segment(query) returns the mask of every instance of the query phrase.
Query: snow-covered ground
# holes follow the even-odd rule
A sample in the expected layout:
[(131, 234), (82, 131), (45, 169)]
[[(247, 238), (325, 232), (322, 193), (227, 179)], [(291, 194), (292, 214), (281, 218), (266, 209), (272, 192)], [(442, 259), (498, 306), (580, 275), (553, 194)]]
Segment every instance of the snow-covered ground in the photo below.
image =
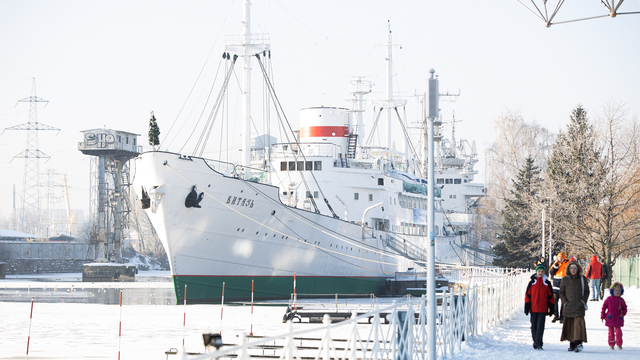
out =
[[(222, 322), (220, 305), (188, 305), (186, 311), (186, 327), (183, 328), (183, 305), (137, 305), (133, 302), (122, 307), (121, 359), (166, 359), (165, 351), (182, 346), (183, 332), (187, 351), (200, 352), (204, 350), (202, 343), (202, 333), (222, 331), (224, 343), (236, 343), (236, 335), (253, 329), (254, 335), (274, 336), (284, 331), (282, 320), (286, 307), (281, 305), (255, 306), (253, 317), (250, 306), (225, 306)], [(454, 359), (538, 359), (553, 356), (588, 359), (602, 359), (607, 356), (613, 356), (617, 359), (640, 359), (640, 291), (635, 288), (625, 289), (625, 296), (629, 309), (624, 328), (624, 351), (610, 351), (607, 342), (607, 328), (599, 320), (601, 302), (590, 302), (586, 318), (589, 340), (582, 353), (568, 353), (568, 342), (560, 342), (561, 323), (552, 324), (548, 317), (544, 340), (544, 352), (533, 350), (528, 318), (521, 311), (501, 327), (493, 329), (463, 344), (462, 351), (455, 354)], [(120, 306), (91, 303), (42, 303), (35, 296), (29, 353), (29, 359), (116, 359), (118, 352), (118, 327), (120, 316)], [(69, 280), (69, 275), (54, 274), (49, 281), (21, 276), (16, 276), (0, 281), (0, 359), (24, 359), (26, 350), (29, 325), (30, 302), (26, 301), (3, 301), (7, 291), (25, 292), (24, 287), (46, 287), (50, 289), (63, 283), (79, 287), (83, 284)], [(106, 290), (123, 285), (124, 298), (148, 289), (151, 297), (156, 286), (173, 286), (167, 281), (160, 281), (161, 285), (147, 282), (146, 288), (142, 279), (156, 277), (162, 280), (167, 274), (139, 272), (137, 283), (97, 283), (92, 285)], [(293, 324), (296, 330), (319, 325)]]
[(633, 287), (625, 290), (623, 297), (628, 305), (628, 311), (623, 329), (623, 350), (610, 350), (607, 343), (608, 329), (600, 320), (600, 314), (603, 301), (597, 302), (588, 302), (589, 309), (586, 313), (585, 320), (587, 327), (587, 334), (588, 342), (584, 344), (584, 351), (579, 353), (568, 352), (569, 342), (560, 342), (562, 323), (551, 323), (551, 318), (547, 317), (543, 341), (544, 343), (542, 352), (533, 349), (530, 328), (529, 316), (524, 315), (524, 309), (501, 327), (493, 329), (464, 344), (460, 353), (456, 354), (455, 359), (509, 359), (513, 360), (540, 359), (561, 356), (565, 359), (573, 358), (578, 359), (603, 359), (607, 357), (618, 360), (629, 359), (640, 360), (640, 294), (640, 290)]

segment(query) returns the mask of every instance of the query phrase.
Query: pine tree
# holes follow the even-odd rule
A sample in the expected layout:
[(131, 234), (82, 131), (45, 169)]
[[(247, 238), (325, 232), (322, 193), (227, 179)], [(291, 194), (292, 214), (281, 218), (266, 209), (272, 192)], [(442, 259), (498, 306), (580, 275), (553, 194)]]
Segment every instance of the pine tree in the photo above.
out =
[(160, 142), (159, 139), (160, 131), (153, 111), (151, 111), (151, 117), (149, 122), (149, 126), (148, 139), (149, 143), (153, 148), (155, 150), (157, 145), (158, 146)]
[(539, 168), (534, 165), (534, 160), (529, 157), (514, 179), (510, 198), (505, 198), (505, 208), (502, 212), (503, 221), (502, 232), (499, 236), (501, 240), (494, 248), (495, 257), (494, 265), (505, 267), (529, 268), (539, 259), (541, 231), (540, 216), (539, 210), (541, 200), (540, 196), (542, 181)]
[(554, 231), (556, 238), (573, 245), (571, 250), (580, 250), (580, 229), (591, 212), (595, 211), (601, 198), (600, 188), (603, 175), (606, 171), (600, 161), (597, 140), (592, 126), (588, 120), (586, 111), (579, 104), (572, 112), (566, 132), (561, 132), (556, 141), (551, 157), (548, 162), (548, 179), (555, 193), (554, 212), (554, 224), (558, 224)]

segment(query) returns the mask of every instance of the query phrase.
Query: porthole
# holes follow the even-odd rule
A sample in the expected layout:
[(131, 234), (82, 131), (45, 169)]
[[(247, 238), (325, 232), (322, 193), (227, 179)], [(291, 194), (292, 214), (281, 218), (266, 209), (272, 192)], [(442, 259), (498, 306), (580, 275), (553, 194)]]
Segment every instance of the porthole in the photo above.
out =
[(244, 230), (246, 229), (242, 229), (242, 232), (246, 231)]
[(276, 235), (276, 234), (274, 234), (273, 236), (275, 239)]
[(271, 213), (272, 216), (275, 215), (276, 211), (274, 209)]
[(238, 228), (237, 231), (240, 231), (240, 228)]
[(241, 193), (243, 193), (243, 190), (241, 190)]
[(256, 231), (256, 236), (259, 232), (260, 231)]
[(267, 236), (268, 234), (269, 233), (265, 233), (264, 236)]

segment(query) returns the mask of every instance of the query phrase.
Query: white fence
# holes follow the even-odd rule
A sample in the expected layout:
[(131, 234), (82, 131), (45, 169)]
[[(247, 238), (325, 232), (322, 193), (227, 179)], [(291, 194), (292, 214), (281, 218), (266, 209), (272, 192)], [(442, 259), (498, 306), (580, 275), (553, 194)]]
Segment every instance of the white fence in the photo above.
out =
[[(427, 359), (427, 323), (433, 320), (426, 317), (427, 309), (426, 296), (410, 299), (384, 307), (377, 306), (372, 312), (353, 317), (349, 320), (333, 324), (326, 313), (322, 325), (309, 325), (309, 329), (292, 331), (292, 325), (288, 321), (285, 334), (260, 338), (241, 336), (238, 345), (224, 347), (205, 354), (190, 356), (181, 351), (180, 358), (193, 360), (236, 358), (240, 360), (263, 358), (290, 360), (370, 360), (385, 359), (394, 360)], [(514, 313), (522, 308), (525, 288), (531, 273), (517, 270), (496, 270), (487, 273), (473, 270), (467, 286), (459, 286), (457, 291), (446, 292), (437, 296), (438, 309), (436, 323), (436, 353), (439, 358), (452, 357), (460, 349), (463, 341), (471, 340), (477, 335), (508, 320)]]

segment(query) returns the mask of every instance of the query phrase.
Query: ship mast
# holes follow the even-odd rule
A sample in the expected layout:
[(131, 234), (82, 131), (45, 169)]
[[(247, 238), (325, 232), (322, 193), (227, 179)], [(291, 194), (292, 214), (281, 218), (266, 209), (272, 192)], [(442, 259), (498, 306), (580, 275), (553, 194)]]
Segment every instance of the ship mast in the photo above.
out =
[(251, 61), (253, 56), (270, 50), (269, 37), (265, 34), (252, 34), (250, 28), (250, 4), (249, 0), (245, 0), (242, 4), (242, 14), (241, 25), (242, 31), (238, 43), (228, 45), (224, 48), (228, 51), (243, 57), (242, 104), (242, 141), (241, 150), (242, 152), (241, 165), (246, 166), (250, 166), (251, 162)]
[(392, 33), (390, 27), (390, 21), (388, 21), (388, 31), (387, 54), (387, 82), (386, 93), (387, 105), (386, 103), (387, 111), (387, 129), (386, 133), (387, 137), (385, 146), (390, 150), (392, 142), (391, 137), (392, 108), (394, 104), (393, 103), (393, 89), (392, 48), (393, 45), (392, 40)]

